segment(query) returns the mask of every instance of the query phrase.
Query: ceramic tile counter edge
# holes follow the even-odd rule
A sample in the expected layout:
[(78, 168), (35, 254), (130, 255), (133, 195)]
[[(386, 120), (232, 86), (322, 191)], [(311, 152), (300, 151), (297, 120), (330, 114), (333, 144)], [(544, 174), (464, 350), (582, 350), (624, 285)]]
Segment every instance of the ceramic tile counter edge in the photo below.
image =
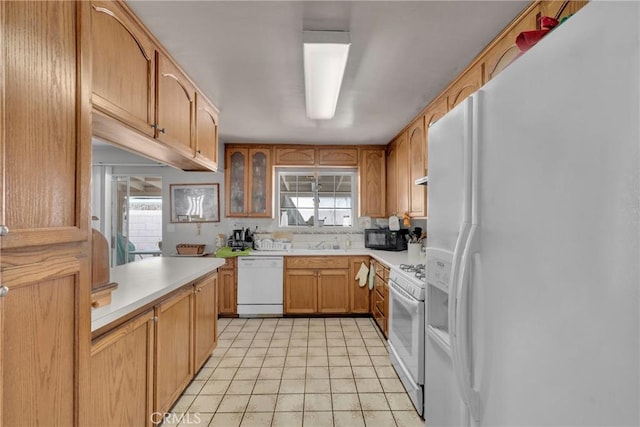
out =
[(121, 318), (175, 290), (212, 272), (224, 264), (224, 259), (211, 257), (176, 258), (172, 257), (154, 257), (111, 268), (111, 281), (118, 283), (118, 287), (112, 294), (112, 301), (108, 305), (92, 310), (92, 318), (91, 331), (95, 331)]

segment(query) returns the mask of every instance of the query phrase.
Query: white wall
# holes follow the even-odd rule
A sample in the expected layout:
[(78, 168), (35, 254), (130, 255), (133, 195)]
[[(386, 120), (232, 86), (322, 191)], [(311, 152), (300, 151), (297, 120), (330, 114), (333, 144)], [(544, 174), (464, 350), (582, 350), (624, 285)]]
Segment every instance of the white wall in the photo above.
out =
[[(105, 184), (110, 184), (111, 176), (106, 177), (110, 171), (112, 175), (123, 175), (161, 176), (163, 188), (163, 256), (175, 254), (175, 246), (180, 243), (198, 243), (207, 244), (207, 250), (215, 250), (216, 235), (223, 234), (228, 237), (235, 228), (249, 228), (253, 231), (258, 227), (258, 233), (267, 233), (277, 231), (278, 221), (273, 219), (224, 218), (224, 146), (220, 144), (218, 172), (187, 172), (158, 164), (126, 152), (109, 147), (101, 146), (94, 149), (94, 182), (92, 188), (96, 191), (105, 190)], [(220, 222), (195, 224), (196, 223), (170, 223), (170, 184), (219, 183), (219, 192)], [(332, 241), (336, 234), (342, 247), (346, 238), (346, 232), (329, 230), (321, 232), (310, 232), (306, 231), (296, 232), (293, 237), (294, 246), (304, 246), (321, 241)], [(91, 204), (102, 213), (110, 212), (110, 187), (109, 191), (100, 198), (102, 205), (98, 207), (95, 201)], [(363, 247), (362, 230), (350, 233), (352, 247)], [(426, 220), (414, 220), (411, 227), (418, 226), (426, 229)], [(104, 167), (105, 163), (118, 164), (112, 168)], [(379, 224), (384, 225), (385, 221), (380, 219)]]

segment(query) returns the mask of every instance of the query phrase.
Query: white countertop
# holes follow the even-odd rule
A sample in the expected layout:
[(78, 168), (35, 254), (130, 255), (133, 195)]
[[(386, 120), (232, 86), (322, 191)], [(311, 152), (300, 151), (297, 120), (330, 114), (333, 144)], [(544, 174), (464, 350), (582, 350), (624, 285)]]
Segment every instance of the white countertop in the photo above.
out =
[(225, 260), (221, 258), (207, 257), (153, 257), (120, 266), (111, 269), (110, 281), (118, 283), (118, 287), (112, 294), (112, 302), (105, 306), (92, 310), (92, 332), (177, 289), (209, 273), (223, 265)]

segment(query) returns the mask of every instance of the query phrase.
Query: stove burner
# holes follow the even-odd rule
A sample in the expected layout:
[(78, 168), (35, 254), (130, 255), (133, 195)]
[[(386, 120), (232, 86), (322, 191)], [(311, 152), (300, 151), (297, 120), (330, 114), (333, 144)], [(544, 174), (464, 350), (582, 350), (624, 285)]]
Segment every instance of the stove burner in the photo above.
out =
[(425, 264), (416, 264), (418, 265), (410, 264), (400, 264), (399, 268), (403, 271), (411, 273), (415, 273), (415, 277), (420, 280), (424, 280), (426, 276), (425, 269)]

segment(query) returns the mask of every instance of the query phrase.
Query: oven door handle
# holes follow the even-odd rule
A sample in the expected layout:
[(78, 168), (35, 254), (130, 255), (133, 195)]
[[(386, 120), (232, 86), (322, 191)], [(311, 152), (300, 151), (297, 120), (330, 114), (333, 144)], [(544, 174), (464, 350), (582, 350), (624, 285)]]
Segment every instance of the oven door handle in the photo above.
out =
[(396, 287), (398, 286), (392, 283), (389, 283), (389, 287), (392, 294), (404, 303), (404, 305), (410, 307), (414, 312), (418, 312), (421, 302), (413, 298), (408, 296), (406, 292)]

